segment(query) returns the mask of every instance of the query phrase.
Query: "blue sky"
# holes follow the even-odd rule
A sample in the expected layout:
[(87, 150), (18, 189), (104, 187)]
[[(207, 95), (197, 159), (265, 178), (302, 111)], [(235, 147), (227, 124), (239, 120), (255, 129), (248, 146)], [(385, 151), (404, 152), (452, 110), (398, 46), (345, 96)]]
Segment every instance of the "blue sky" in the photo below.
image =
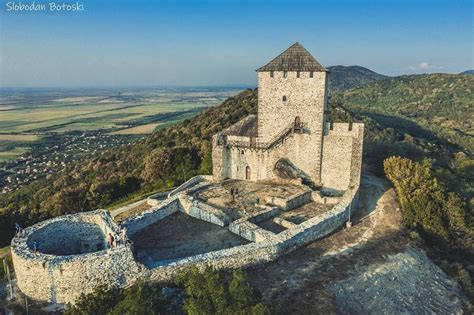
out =
[[(15, 1), (1, 0), (0, 15), (0, 87), (56, 86), (210, 85), (256, 85), (256, 76), (254, 70), (267, 62), (296, 41), (301, 43), (324, 65), (361, 65), (381, 73), (390, 75), (431, 72), (458, 72), (473, 68), (474, 16), (472, 0), (420, 1), (416, 0), (358, 1), (354, 0), (312, 1), (287, 0), (283, 1), (255, 0), (251, 1), (223, 0), (219, 1), (137, 0), (83, 0), (85, 12), (7, 12), (6, 3)], [(35, 0), (36, 3), (47, 3), (54, 0)], [(21, 0), (26, 5), (34, 0)]]

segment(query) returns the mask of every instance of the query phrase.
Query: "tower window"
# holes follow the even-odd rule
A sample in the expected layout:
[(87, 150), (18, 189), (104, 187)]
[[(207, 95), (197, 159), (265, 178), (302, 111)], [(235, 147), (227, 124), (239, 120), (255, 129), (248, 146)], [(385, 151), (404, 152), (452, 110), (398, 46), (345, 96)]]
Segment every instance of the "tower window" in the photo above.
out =
[(282, 99), (284, 103), (285, 102), (287, 101), (287, 97), (285, 94)]
[(300, 78), (300, 71), (297, 71), (297, 75), (296, 73), (297, 78)]
[(286, 78), (287, 78), (287, 71), (284, 71), (283, 73), (283, 77)]
[(314, 73), (312, 70), (310, 73), (310, 78), (313, 78)]
[(270, 77), (273, 78), (274, 76), (274, 71), (270, 71)]
[(244, 150), (241, 150), (241, 155), (244, 155), (245, 154)]

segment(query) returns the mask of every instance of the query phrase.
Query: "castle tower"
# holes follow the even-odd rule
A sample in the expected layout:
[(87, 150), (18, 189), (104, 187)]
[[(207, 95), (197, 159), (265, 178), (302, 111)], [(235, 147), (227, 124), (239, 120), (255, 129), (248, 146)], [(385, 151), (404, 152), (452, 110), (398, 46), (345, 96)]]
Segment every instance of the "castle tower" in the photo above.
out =
[(258, 69), (258, 120), (257, 124), (258, 136), (262, 142), (270, 142), (295, 123), (300, 123), (304, 128), (304, 136), (295, 150), (305, 151), (298, 154), (311, 160), (305, 169), (315, 181), (319, 181), (321, 173), (321, 162), (323, 131), (325, 119), (325, 110), (327, 106), (327, 92), (326, 87), (328, 70), (323, 67), (305, 48), (297, 42), (266, 65)]

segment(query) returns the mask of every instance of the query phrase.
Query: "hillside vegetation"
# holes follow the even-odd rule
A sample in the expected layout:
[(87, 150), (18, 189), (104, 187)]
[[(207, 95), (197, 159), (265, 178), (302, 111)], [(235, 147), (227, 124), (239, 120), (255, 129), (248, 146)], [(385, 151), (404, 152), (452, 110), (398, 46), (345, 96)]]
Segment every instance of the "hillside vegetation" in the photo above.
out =
[(231, 272), (213, 269), (209, 267), (201, 272), (196, 266), (182, 272), (177, 278), (176, 283), (170, 283), (168, 287), (164, 287), (163, 284), (149, 283), (138, 283), (126, 289), (99, 287), (91, 294), (81, 296), (74, 306), (68, 305), (65, 312), (66, 315), (99, 314), (115, 314), (119, 315), (126, 314), (213, 314), (243, 314), (262, 315), (275, 313), (272, 308), (262, 303), (261, 293), (250, 285), (244, 272), (239, 270)]
[(362, 86), (373, 82), (379, 80), (384, 79), (389, 77), (375, 72), (369, 69), (359, 66), (345, 66), (339, 65), (337, 66), (332, 66), (328, 67), (329, 72), (328, 87), (329, 91), (332, 92), (345, 91), (353, 88)]
[(438, 137), (458, 145), (464, 150), (474, 153), (474, 77), (467, 75), (439, 74), (431, 74), (429, 75), (418, 75), (404, 76), (377, 81), (367, 86), (354, 89), (338, 95), (335, 101), (342, 104), (346, 107), (372, 116), (376, 114), (402, 117), (418, 124)]

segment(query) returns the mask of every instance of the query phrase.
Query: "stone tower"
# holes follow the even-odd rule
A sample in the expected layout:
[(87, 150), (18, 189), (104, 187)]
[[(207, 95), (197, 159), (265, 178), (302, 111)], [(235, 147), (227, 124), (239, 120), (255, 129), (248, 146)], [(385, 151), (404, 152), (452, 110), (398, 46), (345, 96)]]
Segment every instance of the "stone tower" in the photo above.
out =
[(293, 149), (300, 152), (294, 152), (298, 156), (305, 157), (297, 162), (317, 183), (321, 178), (321, 163), (323, 132), (325, 120), (325, 112), (327, 104), (327, 92), (326, 87), (328, 71), (299, 43), (295, 43), (290, 47), (266, 65), (258, 69), (258, 120), (257, 124), (258, 136), (264, 142), (270, 142), (291, 126), (299, 124), (304, 128), (305, 136), (300, 138), (299, 145)]
[(299, 43), (295, 43), (266, 65), (258, 69), (258, 115), (250, 115), (213, 136), (213, 180), (218, 181), (232, 179), (256, 181), (263, 180), (301, 180), (301, 183), (313, 183), (312, 187), (322, 186), (329, 189), (344, 190), (359, 184), (362, 156), (363, 134), (363, 124), (335, 123), (330, 124), (326, 122), (327, 94), (326, 86), (328, 71), (305, 49)]

